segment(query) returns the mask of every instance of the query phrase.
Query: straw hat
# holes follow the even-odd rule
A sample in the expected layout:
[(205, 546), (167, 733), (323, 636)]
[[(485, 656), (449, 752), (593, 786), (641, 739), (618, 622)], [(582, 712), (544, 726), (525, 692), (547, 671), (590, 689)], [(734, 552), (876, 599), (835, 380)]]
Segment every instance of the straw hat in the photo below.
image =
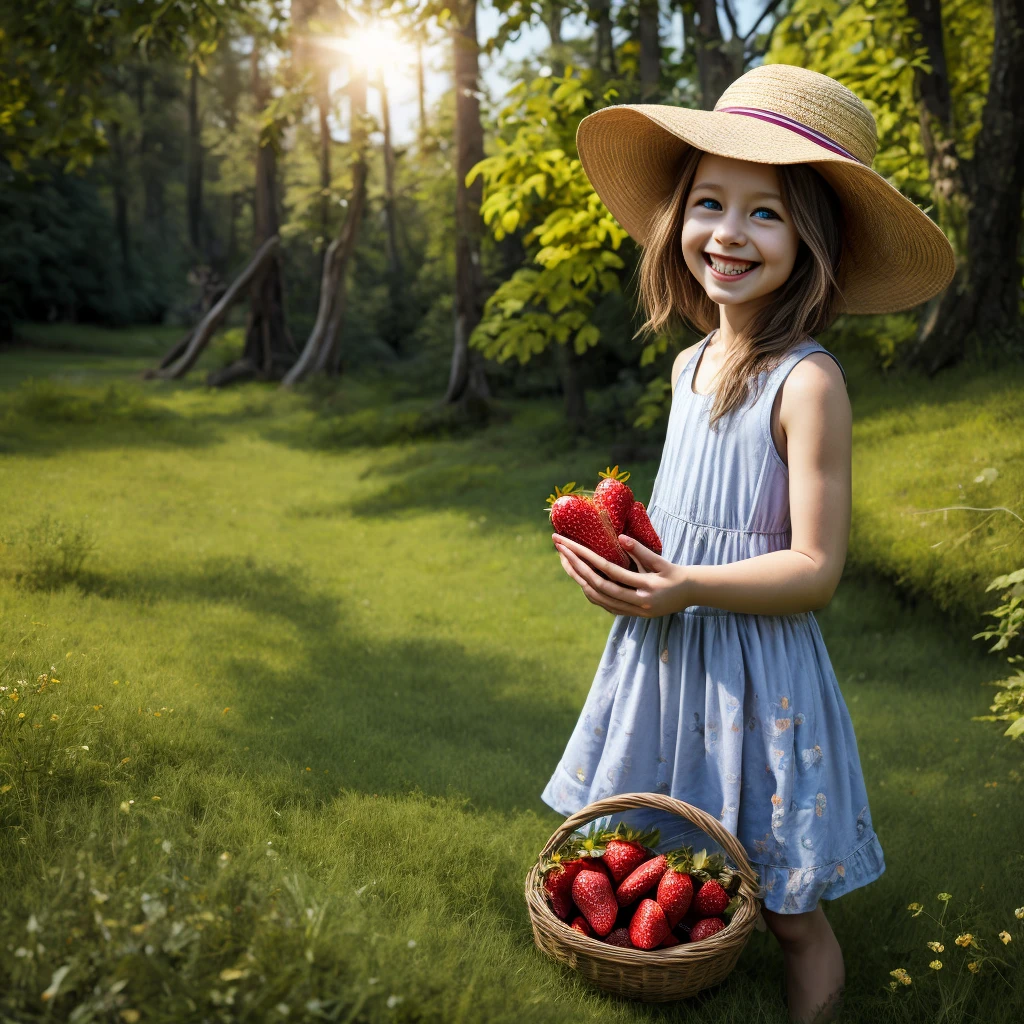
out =
[(598, 195), (617, 220), (636, 241), (643, 245), (651, 216), (658, 202), (673, 191), (681, 158), (689, 145), (720, 156), (759, 163), (812, 165), (831, 185), (842, 204), (846, 225), (844, 241), (848, 257), (844, 313), (882, 313), (908, 309), (936, 295), (950, 283), (955, 269), (953, 250), (941, 229), (919, 208), (870, 167), (877, 148), (876, 127), (872, 114), (853, 92), (829, 76), (793, 65), (767, 64), (751, 69), (729, 86), (711, 111), (656, 104), (623, 104), (600, 109), (580, 121), (576, 140), (583, 168)]

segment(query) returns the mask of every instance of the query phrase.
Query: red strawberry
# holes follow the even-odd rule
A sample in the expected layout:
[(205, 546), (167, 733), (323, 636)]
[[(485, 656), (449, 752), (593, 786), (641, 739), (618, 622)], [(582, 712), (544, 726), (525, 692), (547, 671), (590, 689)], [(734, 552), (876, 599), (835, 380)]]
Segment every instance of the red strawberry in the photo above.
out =
[(656, 900), (664, 911), (672, 927), (676, 926), (689, 909), (693, 895), (693, 885), (692, 880), (687, 872), (692, 852), (691, 848), (682, 848), (667, 854), (668, 866), (658, 885)]
[(614, 831), (604, 833), (605, 849), (604, 860), (614, 881), (618, 884), (648, 858), (649, 854), (648, 848), (657, 845), (660, 833), (657, 829), (646, 833), (638, 832), (620, 823)]
[(680, 940), (673, 932), (669, 932), (665, 939), (661, 942), (658, 948), (668, 948), (682, 944)]
[(642, 543), (657, 554), (662, 554), (662, 543), (649, 518), (644, 504), (637, 500), (633, 504), (627, 515), (624, 528), (620, 531)]
[(581, 857), (582, 862), (582, 866), (581, 870), (586, 871), (592, 871), (608, 875), (608, 870), (603, 857)]
[(730, 896), (716, 879), (712, 879), (703, 883), (693, 898), (693, 905), (698, 912), (707, 917), (720, 914), (724, 911), (729, 902)]
[(698, 942), (716, 933), (726, 927), (725, 923), (720, 917), (708, 917), (702, 919), (695, 924), (690, 932), (690, 942)]
[(608, 944), (619, 946), (625, 948), (634, 948), (630, 936), (629, 929), (625, 927), (614, 929), (605, 940)]
[(617, 466), (598, 473), (601, 478), (595, 490), (593, 500), (596, 507), (606, 510), (616, 534), (622, 533), (629, 513), (634, 503), (633, 491), (624, 483), (630, 476), (629, 472), (619, 472)]
[(630, 874), (619, 886), (615, 894), (619, 906), (627, 906), (633, 902), (657, 884), (667, 868), (667, 860), (665, 855), (660, 855), (643, 863)]
[(590, 926), (585, 917), (581, 916), (577, 916), (570, 926), (573, 930), (576, 930), (582, 934), (589, 937), (593, 937), (593, 931)]
[(656, 901), (649, 899), (644, 899), (637, 908), (630, 925), (629, 931), (630, 939), (636, 948), (650, 950), (661, 944), (670, 933), (670, 927), (663, 911)]
[(627, 568), (632, 564), (620, 545), (607, 513), (596, 507), (591, 499), (583, 495), (570, 493), (562, 495), (553, 501), (550, 510), (551, 523), (556, 532), (586, 547), (622, 568)]
[(585, 857), (567, 861), (554, 860), (544, 877), (544, 886), (555, 914), (563, 920), (567, 919), (572, 911), (571, 889), (576, 876), (587, 866)]
[(572, 898), (598, 937), (607, 936), (614, 926), (618, 908), (610, 879), (604, 872), (590, 870), (579, 872), (572, 885)]

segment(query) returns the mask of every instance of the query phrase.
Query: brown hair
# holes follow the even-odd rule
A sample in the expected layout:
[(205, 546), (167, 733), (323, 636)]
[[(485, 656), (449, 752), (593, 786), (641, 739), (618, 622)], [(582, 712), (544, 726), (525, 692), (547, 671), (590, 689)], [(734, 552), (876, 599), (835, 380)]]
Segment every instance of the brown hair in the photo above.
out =
[[(842, 207), (828, 182), (809, 165), (776, 165), (783, 204), (791, 215), (800, 240), (794, 268), (773, 302), (755, 313), (737, 339), (741, 346), (722, 364), (709, 421), (714, 430), (718, 420), (747, 398), (750, 380), (756, 381), (760, 372), (773, 369), (793, 344), (830, 326), (841, 311), (843, 297), (841, 289), (845, 274)], [(656, 208), (642, 252), (639, 269), (639, 300), (649, 317), (634, 336), (656, 333), (675, 317), (707, 334), (719, 325), (719, 306), (709, 298), (685, 263), (680, 242), (685, 206), (703, 150), (688, 146), (677, 169), (677, 186)]]

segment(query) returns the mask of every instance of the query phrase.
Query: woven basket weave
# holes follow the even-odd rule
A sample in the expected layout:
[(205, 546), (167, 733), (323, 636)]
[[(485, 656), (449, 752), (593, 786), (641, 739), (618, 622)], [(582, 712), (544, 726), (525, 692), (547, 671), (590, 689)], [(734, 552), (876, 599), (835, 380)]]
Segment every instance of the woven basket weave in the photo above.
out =
[[(686, 998), (723, 980), (735, 966), (760, 913), (759, 883), (739, 841), (708, 813), (680, 800), (652, 793), (635, 793), (615, 796), (594, 802), (568, 818), (551, 837), (526, 877), (525, 893), (536, 945), (544, 952), (581, 973), (589, 981), (602, 989), (641, 1001), (660, 1002)], [(649, 951), (613, 946), (577, 932), (553, 913), (543, 888), (542, 861), (556, 851), (574, 831), (593, 820), (612, 813), (638, 808), (652, 808), (681, 816), (703, 830), (723, 847), (741, 877), (738, 892), (741, 902), (726, 928), (700, 942)]]

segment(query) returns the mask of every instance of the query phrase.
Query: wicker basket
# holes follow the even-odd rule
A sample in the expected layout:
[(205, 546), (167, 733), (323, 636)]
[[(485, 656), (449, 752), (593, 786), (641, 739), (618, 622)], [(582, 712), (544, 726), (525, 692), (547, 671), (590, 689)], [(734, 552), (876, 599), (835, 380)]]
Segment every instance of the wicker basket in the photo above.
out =
[[(760, 913), (759, 883), (739, 841), (708, 813), (692, 805), (670, 797), (648, 793), (632, 793), (595, 801), (571, 816), (553, 834), (526, 878), (525, 893), (536, 945), (551, 957), (579, 971), (588, 981), (605, 990), (641, 1001), (662, 1002), (689, 997), (723, 980), (735, 966)], [(727, 928), (697, 943), (647, 951), (613, 946), (577, 932), (554, 914), (546, 897), (540, 861), (554, 853), (575, 830), (593, 820), (612, 813), (637, 808), (652, 808), (678, 815), (699, 827), (722, 846), (740, 875), (738, 893), (742, 900)]]

